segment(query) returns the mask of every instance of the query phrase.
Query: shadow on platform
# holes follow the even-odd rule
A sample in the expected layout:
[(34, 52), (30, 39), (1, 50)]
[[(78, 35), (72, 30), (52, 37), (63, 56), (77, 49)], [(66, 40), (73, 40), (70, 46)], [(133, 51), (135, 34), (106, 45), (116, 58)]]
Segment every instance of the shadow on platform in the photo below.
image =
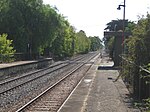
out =
[(120, 70), (121, 68), (113, 66), (98, 66), (98, 70)]

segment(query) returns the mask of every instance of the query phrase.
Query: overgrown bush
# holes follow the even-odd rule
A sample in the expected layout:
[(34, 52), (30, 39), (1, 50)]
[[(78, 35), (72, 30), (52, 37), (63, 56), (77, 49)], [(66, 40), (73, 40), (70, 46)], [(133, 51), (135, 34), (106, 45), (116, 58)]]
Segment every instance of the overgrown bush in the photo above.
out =
[[(149, 86), (150, 76), (148, 72), (149, 70), (150, 72), (150, 66), (149, 62), (150, 56), (150, 19), (150, 15), (148, 14), (146, 18), (143, 18), (139, 19), (139, 20), (132, 31), (132, 36), (126, 40), (126, 46), (128, 50), (127, 54), (126, 52), (126, 57), (129, 62), (132, 62), (123, 65), (124, 71), (127, 71), (126, 75), (125, 73), (127, 79), (131, 82), (132, 82), (131, 86), (133, 87), (133, 93), (136, 99), (137, 99), (140, 101), (144, 101), (146, 106), (146, 109), (150, 110), (150, 101)], [(128, 74), (131, 73), (131, 75)], [(131, 66), (132, 65), (134, 66)]]
[(9, 35), (5, 34), (1, 34), (3, 35), (0, 35), (0, 62), (2, 63), (6, 62), (10, 62), (14, 60), (13, 55), (14, 57), (14, 53), (16, 52), (12, 46), (11, 46), (13, 41), (12, 40), (8, 40), (7, 37)]

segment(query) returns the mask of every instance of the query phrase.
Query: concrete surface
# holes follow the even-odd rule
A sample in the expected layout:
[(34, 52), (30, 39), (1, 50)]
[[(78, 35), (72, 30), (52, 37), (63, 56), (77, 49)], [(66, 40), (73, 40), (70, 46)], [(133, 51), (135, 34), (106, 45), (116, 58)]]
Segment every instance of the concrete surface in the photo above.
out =
[[(117, 70), (111, 69), (112, 68), (108, 66), (113, 66), (113, 62), (109, 61), (107, 57), (103, 57), (103, 59), (99, 58), (96, 60), (94, 64), (87, 73), (86, 75), (77, 88), (70, 97), (60, 110), (59, 112), (139, 112), (141, 111), (135, 108), (131, 105), (131, 98), (129, 97), (129, 93), (125, 85), (121, 79), (120, 79), (116, 82), (114, 82), (114, 81), (119, 74)], [(109, 67), (109, 70), (108, 67), (106, 71), (106, 69), (97, 70), (98, 66), (105, 66)]]
[(16, 61), (18, 62), (6, 63), (2, 63), (0, 64), (0, 68), (4, 68), (18, 65), (23, 64), (31, 63), (32, 62), (36, 62), (34, 61)]

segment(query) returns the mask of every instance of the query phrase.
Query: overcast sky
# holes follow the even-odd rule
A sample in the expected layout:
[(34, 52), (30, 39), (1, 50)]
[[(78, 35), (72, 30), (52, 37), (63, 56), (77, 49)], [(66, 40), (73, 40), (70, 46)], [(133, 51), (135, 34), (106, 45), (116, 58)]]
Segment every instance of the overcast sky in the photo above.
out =
[[(123, 1), (125, 0), (43, 0), (44, 4), (49, 4), (52, 6), (56, 6), (61, 14), (62, 14), (67, 18), (71, 25), (73, 25), (77, 30), (83, 30), (86, 32), (87, 36), (98, 36), (101, 38), (103, 38), (103, 33), (104, 29), (106, 26), (106, 24), (112, 20), (121, 19), (123, 18), (123, 6), (121, 10), (117, 10), (118, 5), (123, 5)], [(132, 21), (137, 21), (138, 19), (137, 15), (143, 16), (141, 15), (146, 15), (147, 13), (150, 9), (150, 1), (148, 0), (126, 0), (126, 19), (128, 19)]]

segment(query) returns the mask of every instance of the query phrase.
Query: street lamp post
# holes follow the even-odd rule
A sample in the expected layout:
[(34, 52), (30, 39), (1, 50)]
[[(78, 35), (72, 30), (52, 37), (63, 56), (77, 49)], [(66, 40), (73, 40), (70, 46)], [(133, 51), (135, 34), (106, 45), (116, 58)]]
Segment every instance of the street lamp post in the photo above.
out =
[[(123, 5), (119, 5), (117, 9), (120, 10), (121, 10), (121, 7), (124, 7), (123, 14), (123, 26), (122, 39), (122, 54), (124, 54), (125, 53), (124, 50), (125, 52), (124, 47), (125, 33), (125, 10), (126, 4), (125, 0), (124, 0), (124, 4)], [(116, 79), (115, 81), (117, 81), (122, 74), (120, 73)], [(123, 60), (121, 64), (122, 66), (122, 68), (123, 68), (124, 62), (123, 64)], [(122, 56), (123, 56), (124, 55), (122, 55)], [(123, 70), (123, 69), (122, 69), (122, 70)]]
[(124, 7), (123, 14), (123, 28), (122, 39), (122, 43), (123, 49), (122, 47), (123, 51), (122, 53), (124, 54), (125, 52), (124, 48), (125, 46), (124, 47), (125, 34), (125, 13), (126, 1), (124, 0), (124, 4), (123, 5), (119, 5), (117, 9), (120, 10), (121, 10), (121, 7)]

